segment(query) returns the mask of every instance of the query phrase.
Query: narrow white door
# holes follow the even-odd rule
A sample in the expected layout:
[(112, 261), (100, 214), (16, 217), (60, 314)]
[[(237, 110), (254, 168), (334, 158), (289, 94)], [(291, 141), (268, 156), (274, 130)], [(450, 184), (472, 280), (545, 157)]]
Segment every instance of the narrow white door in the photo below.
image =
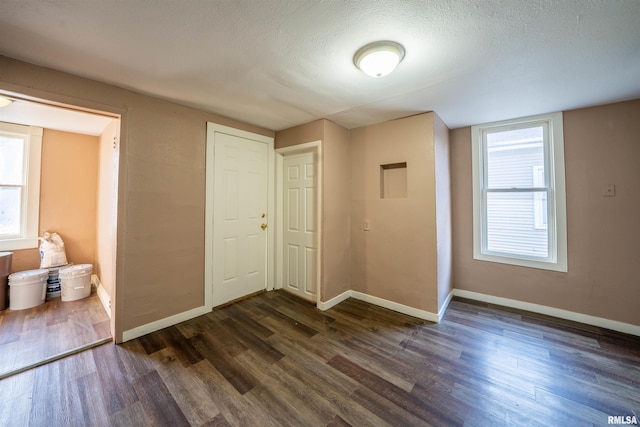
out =
[(317, 240), (316, 197), (317, 189), (314, 156), (312, 152), (285, 157), (283, 162), (284, 172), (283, 194), (284, 198), (284, 289), (294, 293), (304, 298), (315, 302), (317, 291), (316, 275), (317, 269)]
[(213, 306), (223, 304), (266, 288), (267, 212), (268, 176), (268, 144), (237, 136), (215, 133), (215, 155), (213, 239)]

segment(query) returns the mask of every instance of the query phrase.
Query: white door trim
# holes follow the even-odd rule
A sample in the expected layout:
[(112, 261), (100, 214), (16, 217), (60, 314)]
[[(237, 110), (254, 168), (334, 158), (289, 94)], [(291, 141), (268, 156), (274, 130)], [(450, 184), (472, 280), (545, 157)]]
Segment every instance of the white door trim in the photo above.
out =
[(281, 148), (275, 150), (276, 160), (276, 193), (275, 202), (277, 207), (276, 216), (276, 224), (277, 232), (275, 238), (275, 251), (277, 255), (277, 260), (275, 266), (275, 277), (276, 289), (283, 289), (284, 239), (283, 233), (284, 219), (284, 215), (283, 208), (284, 204), (283, 187), (284, 173), (283, 169), (284, 165), (284, 156), (309, 152), (315, 153), (317, 177), (316, 210), (318, 240), (317, 241), (317, 257), (316, 261), (317, 265), (316, 274), (317, 287), (316, 298), (316, 307), (320, 303), (323, 292), (322, 280), (322, 240), (323, 242), (322, 225), (323, 176), (322, 161), (322, 141), (318, 140), (292, 146)]
[(274, 288), (275, 278), (274, 266), (275, 262), (275, 228), (272, 219), (276, 218), (274, 197), (275, 191), (275, 167), (274, 138), (210, 122), (207, 122), (205, 190), (206, 197), (205, 204), (205, 236), (204, 307), (213, 308), (213, 251), (214, 247), (213, 230), (214, 209), (215, 155), (215, 134), (220, 133), (253, 140), (267, 144), (268, 148), (267, 175), (268, 179), (267, 198), (268, 202), (267, 211), (267, 220), (270, 225), (267, 229), (267, 245), (266, 278), (265, 289), (270, 290)]

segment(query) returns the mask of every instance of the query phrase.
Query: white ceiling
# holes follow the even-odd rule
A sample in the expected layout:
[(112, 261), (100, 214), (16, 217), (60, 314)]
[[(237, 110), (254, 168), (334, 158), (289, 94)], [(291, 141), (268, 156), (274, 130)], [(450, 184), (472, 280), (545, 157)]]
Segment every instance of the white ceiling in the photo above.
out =
[(101, 135), (113, 118), (81, 111), (72, 110), (64, 108), (23, 100), (16, 100), (8, 106), (0, 108), (0, 122), (14, 123), (70, 132), (97, 136)]
[[(137, 0), (133, 1), (25, 0), (0, 0), (0, 54), (149, 94), (274, 130), (278, 130), (324, 117), (350, 128), (433, 110), (452, 128), (521, 116), (640, 98), (640, 0), (462, 0), (438, 1), (414, 0)], [(379, 80), (368, 77), (355, 68), (351, 60), (356, 50), (370, 41), (389, 39), (405, 45), (406, 57), (395, 72)]]

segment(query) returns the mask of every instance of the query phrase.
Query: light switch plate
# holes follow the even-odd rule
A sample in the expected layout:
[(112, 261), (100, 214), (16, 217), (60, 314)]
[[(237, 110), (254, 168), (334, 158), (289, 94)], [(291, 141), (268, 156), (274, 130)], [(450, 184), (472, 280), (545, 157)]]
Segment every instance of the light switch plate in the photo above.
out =
[(603, 194), (601, 194), (605, 197), (614, 197), (615, 195), (615, 185), (613, 184), (608, 184), (603, 187)]
[(363, 222), (363, 231), (370, 231), (370, 221), (366, 219), (364, 219)]

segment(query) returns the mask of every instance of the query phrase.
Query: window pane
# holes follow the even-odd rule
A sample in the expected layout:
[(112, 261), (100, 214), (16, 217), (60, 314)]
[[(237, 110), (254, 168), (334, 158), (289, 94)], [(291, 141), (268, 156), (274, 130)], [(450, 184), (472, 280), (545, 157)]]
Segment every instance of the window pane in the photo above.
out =
[(5, 185), (22, 185), (23, 177), (24, 139), (18, 138), (6, 135), (0, 135), (0, 184)]
[(505, 131), (486, 133), (488, 188), (531, 188), (535, 186), (531, 171), (534, 166), (544, 168), (544, 153), (543, 140), (544, 126), (540, 126)]
[(0, 187), (0, 236), (8, 236), (19, 235), (21, 232), (20, 216), (21, 210), (21, 193), (22, 189), (18, 187)]
[(487, 197), (487, 249), (491, 252), (496, 252), (543, 258), (548, 257), (548, 231), (536, 226), (536, 200), (540, 200), (540, 194), (546, 194), (546, 192), (488, 192)]

